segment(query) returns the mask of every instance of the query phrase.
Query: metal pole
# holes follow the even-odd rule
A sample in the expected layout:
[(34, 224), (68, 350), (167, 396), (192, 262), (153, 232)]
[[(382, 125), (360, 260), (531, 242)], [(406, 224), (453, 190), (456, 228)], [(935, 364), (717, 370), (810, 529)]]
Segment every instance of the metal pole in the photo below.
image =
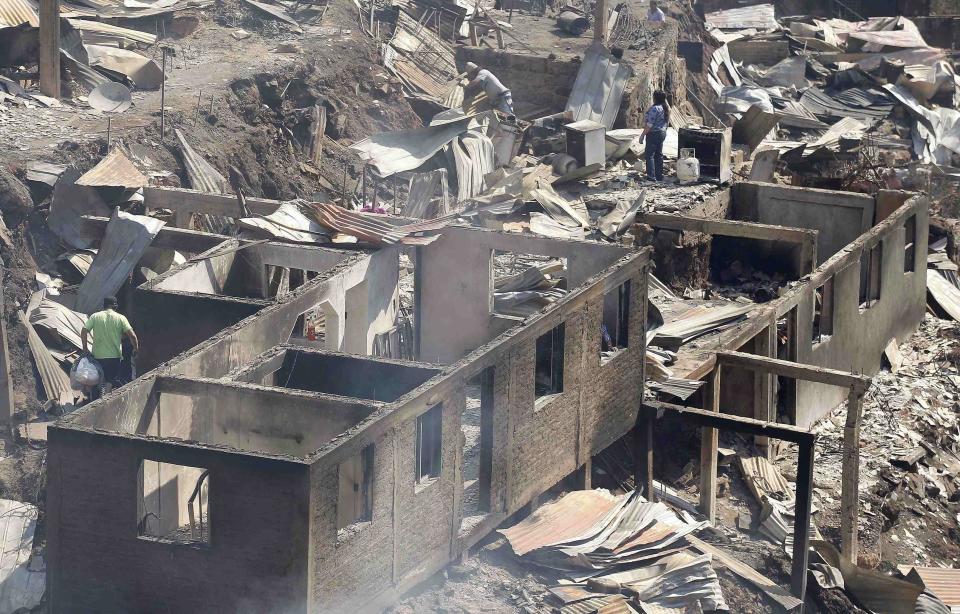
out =
[(107, 137), (106, 141), (107, 145), (107, 150), (109, 154), (109, 152), (111, 139), (111, 131), (112, 117), (108, 115), (108, 120)]
[(199, 121), (200, 108), (201, 104), (202, 93), (202, 89), (200, 89), (198, 95), (198, 99), (196, 112), (195, 119), (195, 125), (197, 125)]
[(607, 15), (607, 5), (606, 0), (596, 0), (595, 21), (594, 40), (605, 45), (608, 16)]
[(364, 165), (362, 171), (362, 177), (361, 184), (362, 182), (361, 195), (361, 208), (366, 207), (366, 172), (368, 166)]

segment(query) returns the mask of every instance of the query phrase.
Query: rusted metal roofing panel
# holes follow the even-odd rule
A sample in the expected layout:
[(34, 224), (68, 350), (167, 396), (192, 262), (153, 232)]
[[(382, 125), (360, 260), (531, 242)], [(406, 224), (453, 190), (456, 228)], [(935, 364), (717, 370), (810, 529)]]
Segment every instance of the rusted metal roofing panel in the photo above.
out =
[(119, 42), (132, 43), (154, 44), (157, 40), (156, 35), (151, 34), (137, 30), (116, 26), (111, 24), (83, 19), (68, 19), (69, 23), (76, 29), (81, 31), (82, 39), (87, 43), (115, 44)]
[[(960, 612), (960, 569), (912, 566), (906, 574), (909, 579), (918, 579), (926, 589), (932, 593), (944, 603), (951, 608), (951, 612)], [(910, 566), (900, 566), (901, 571)]]
[(775, 11), (773, 3), (713, 12), (705, 15), (705, 20), (707, 28), (717, 28), (723, 30), (737, 30), (753, 28), (760, 30), (768, 30), (777, 29), (779, 26), (775, 18)]
[(26, 23), (34, 27), (39, 27), (39, 20), (37, 12), (27, 0), (0, 0), (0, 27), (10, 26), (11, 27)]
[(447, 83), (458, 75), (453, 49), (450, 44), (440, 38), (430, 29), (416, 20), (401, 9), (398, 14), (394, 35), (388, 44), (405, 55), (433, 79), (440, 83)]
[(580, 535), (587, 531), (608, 514), (618, 504), (618, 498), (605, 491), (573, 491), (558, 500), (543, 506), (524, 520), (510, 528), (498, 531), (507, 538), (516, 554), (520, 556), (547, 545), (557, 543)]
[(623, 595), (609, 595), (607, 596), (595, 597), (563, 606), (560, 610), (561, 614), (628, 614), (637, 612), (628, 604)]
[(58, 405), (63, 406), (71, 405), (74, 401), (74, 397), (69, 378), (48, 350), (23, 311), (19, 311), (18, 315), (28, 334), (28, 344), (41, 380), (44, 391), (48, 399)]
[(436, 240), (436, 236), (426, 237), (410, 236), (415, 232), (419, 232), (423, 230), (415, 226), (408, 227), (395, 225), (378, 215), (350, 211), (332, 204), (320, 203), (311, 203), (303, 208), (304, 213), (311, 216), (321, 225), (334, 231), (355, 237), (362, 242), (378, 246), (391, 245), (399, 243), (407, 245), (427, 245)]
[(148, 180), (125, 155), (121, 149), (117, 148), (112, 151), (92, 169), (83, 175), (76, 181), (76, 185), (95, 187), (123, 187), (133, 189), (148, 186)]

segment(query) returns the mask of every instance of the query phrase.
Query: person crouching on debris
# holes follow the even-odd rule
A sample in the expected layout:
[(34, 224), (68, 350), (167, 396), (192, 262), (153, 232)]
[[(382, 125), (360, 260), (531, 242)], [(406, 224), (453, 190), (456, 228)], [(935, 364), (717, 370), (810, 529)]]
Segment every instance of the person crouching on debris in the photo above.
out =
[(653, 95), (653, 104), (647, 111), (645, 115), (645, 125), (641, 138), (645, 140), (646, 177), (649, 181), (663, 181), (663, 147), (670, 115), (670, 107), (667, 101), (665, 91), (655, 91)]
[(101, 365), (104, 376), (100, 386), (93, 391), (96, 399), (100, 390), (109, 391), (104, 385), (109, 384), (112, 388), (120, 384), (122, 353), (122, 340), (125, 336), (131, 344), (135, 355), (139, 348), (139, 341), (127, 318), (116, 311), (118, 303), (116, 297), (107, 297), (103, 302), (103, 310), (92, 314), (85, 323), (81, 332), (81, 343), (84, 354), (89, 354), (88, 335), (93, 334), (92, 347), (93, 358)]
[(498, 78), (488, 70), (482, 69), (473, 62), (466, 62), (466, 73), (469, 80), (463, 91), (469, 95), (482, 89), (486, 94), (494, 108), (509, 116), (514, 116), (512, 96), (510, 89), (506, 88)]

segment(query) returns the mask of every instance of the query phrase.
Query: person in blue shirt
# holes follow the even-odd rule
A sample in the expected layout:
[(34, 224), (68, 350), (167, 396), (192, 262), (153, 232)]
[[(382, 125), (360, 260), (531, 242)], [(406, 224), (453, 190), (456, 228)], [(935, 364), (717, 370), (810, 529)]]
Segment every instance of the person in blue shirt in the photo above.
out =
[(641, 139), (645, 141), (646, 178), (651, 181), (663, 181), (663, 146), (666, 136), (666, 130), (669, 123), (670, 113), (670, 107), (667, 101), (665, 91), (655, 91), (653, 95), (653, 104), (647, 111), (645, 115), (644, 127)]

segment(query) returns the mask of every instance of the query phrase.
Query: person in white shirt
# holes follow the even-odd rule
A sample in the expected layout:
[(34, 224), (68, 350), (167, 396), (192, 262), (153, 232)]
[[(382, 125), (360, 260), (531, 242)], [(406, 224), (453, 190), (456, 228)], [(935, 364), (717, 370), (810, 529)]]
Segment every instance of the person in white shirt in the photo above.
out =
[(485, 92), (493, 107), (509, 116), (514, 116), (512, 96), (510, 89), (504, 86), (496, 76), (488, 70), (482, 69), (473, 62), (467, 62), (466, 71), (469, 81), (464, 89), (466, 95), (481, 89)]
[(659, 8), (656, 0), (651, 0), (647, 16), (647, 20), (650, 22), (665, 22), (665, 13)]

